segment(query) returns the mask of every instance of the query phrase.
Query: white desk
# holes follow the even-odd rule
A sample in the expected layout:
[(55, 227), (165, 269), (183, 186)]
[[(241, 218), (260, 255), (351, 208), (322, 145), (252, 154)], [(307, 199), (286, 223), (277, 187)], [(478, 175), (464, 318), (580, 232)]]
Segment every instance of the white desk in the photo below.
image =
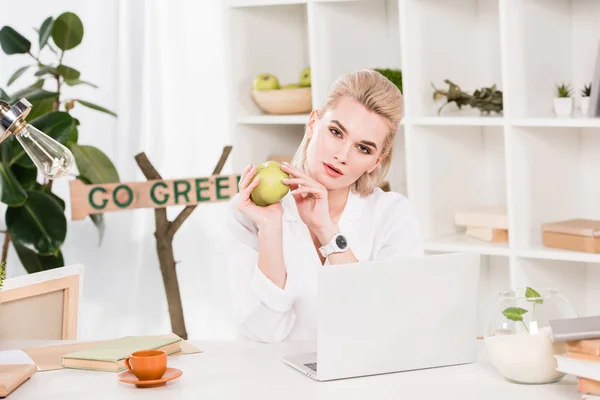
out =
[[(316, 382), (279, 361), (282, 355), (291, 353), (313, 351), (314, 343), (284, 343), (272, 345), (249, 342), (193, 342), (203, 353), (169, 358), (169, 365), (183, 370), (183, 376), (161, 388), (139, 389), (132, 385), (119, 382), (116, 378), (116, 373), (69, 370), (39, 372), (9, 396), (7, 400), (59, 399), (63, 400), (122, 399), (187, 399), (202, 400), (225, 399), (238, 400), (339, 399), (382, 400), (386, 399), (429, 400), (463, 399), (474, 400), (564, 400), (582, 398), (576, 392), (576, 380), (569, 375), (556, 384), (540, 385), (524, 385), (512, 384), (499, 375), (486, 360), (483, 343), (480, 348), (478, 361), (472, 364), (327, 382)], [(32, 346), (32, 342), (20, 342), (0, 341), (0, 350)]]

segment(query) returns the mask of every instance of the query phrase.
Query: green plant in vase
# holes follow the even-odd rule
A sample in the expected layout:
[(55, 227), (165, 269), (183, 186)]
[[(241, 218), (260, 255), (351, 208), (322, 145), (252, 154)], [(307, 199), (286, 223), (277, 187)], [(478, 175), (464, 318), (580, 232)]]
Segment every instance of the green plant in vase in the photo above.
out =
[(463, 91), (461, 87), (448, 79), (443, 81), (448, 85), (448, 89), (446, 90), (436, 88), (432, 83), (434, 89), (433, 98), (436, 101), (446, 97), (446, 102), (440, 106), (437, 112), (439, 116), (443, 108), (451, 103), (455, 103), (459, 110), (467, 106), (479, 110), (482, 115), (489, 115), (492, 113), (502, 114), (503, 110), (503, 94), (501, 90), (498, 90), (495, 84), (490, 87), (485, 87), (475, 90), (473, 94)]
[[(78, 178), (87, 183), (98, 184), (119, 182), (119, 176), (112, 162), (100, 149), (80, 143), (81, 122), (71, 114), (77, 107), (82, 106), (116, 117), (116, 113), (76, 95), (64, 99), (65, 87), (71, 94), (82, 85), (98, 88), (95, 84), (81, 79), (81, 72), (68, 64), (68, 52), (81, 44), (84, 36), (83, 23), (75, 13), (66, 12), (56, 17), (47, 17), (37, 29), (36, 51), (31, 41), (10, 26), (3, 26), (0, 30), (0, 45), (6, 55), (27, 57), (28, 62), (13, 73), (7, 82), (7, 88), (0, 88), (0, 100), (12, 105), (21, 98), (26, 98), (33, 106), (25, 121), (69, 148), (73, 154), (79, 173)], [(0, 185), (2, 189), (0, 200), (8, 206), (5, 217), (7, 229), (2, 248), (2, 262), (6, 261), (11, 241), (23, 266), (30, 273), (62, 266), (64, 262), (61, 247), (66, 237), (67, 229), (64, 200), (52, 192), (53, 181), (44, 178), (40, 181), (36, 167), (12, 134), (0, 144)], [(104, 230), (103, 214), (89, 216), (98, 229), (98, 242), (100, 246)], [(28, 71), (33, 71), (34, 82), (19, 89), (14, 89), (14, 84), (23, 78)]]
[(557, 116), (566, 117), (571, 115), (573, 111), (573, 106), (572, 91), (571, 86), (563, 83), (555, 86), (554, 111)]
[(581, 111), (584, 116), (588, 116), (589, 108), (589, 104), (591, 93), (592, 86), (590, 82), (589, 84), (585, 84), (583, 88), (580, 93), (581, 93), (580, 105)]
[(403, 93), (403, 77), (401, 69), (385, 68), (374, 68), (374, 71), (377, 71), (390, 80), (393, 84), (397, 86), (401, 93)]

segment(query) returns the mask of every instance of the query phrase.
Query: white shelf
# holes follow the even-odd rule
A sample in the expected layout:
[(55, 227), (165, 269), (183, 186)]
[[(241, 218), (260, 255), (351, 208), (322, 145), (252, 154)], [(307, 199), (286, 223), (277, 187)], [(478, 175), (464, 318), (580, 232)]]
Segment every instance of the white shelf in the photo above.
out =
[[(405, 114), (397, 140), (388, 180), (392, 189), (408, 195), (421, 223), (426, 251), (435, 252), (475, 252), (483, 255), (482, 300), (510, 287), (529, 285), (562, 287), (582, 314), (600, 310), (600, 255), (553, 249), (541, 246), (541, 224), (571, 218), (600, 218), (600, 118), (583, 117), (578, 106), (581, 87), (592, 80), (600, 39), (600, 0), (229, 0), (227, 23), (230, 106), (233, 169), (241, 169), (250, 162), (259, 163), (272, 154), (293, 154), (302, 137), (308, 115), (280, 116), (263, 115), (249, 97), (252, 81), (258, 73), (271, 72), (284, 84), (293, 82), (304, 67), (311, 66), (313, 108), (319, 108), (334, 79), (343, 73), (362, 68), (393, 68), (402, 70)], [(454, 226), (454, 212), (479, 205), (504, 205), (508, 208), (510, 244), (491, 244), (464, 236), (464, 228)], [(494, 85), (503, 92), (504, 113), (483, 115), (476, 109), (448, 104), (437, 114), (445, 99), (434, 101), (432, 84), (439, 89), (448, 89), (447, 78), (469, 92)], [(555, 85), (563, 82), (572, 85), (576, 108), (571, 118), (557, 118), (552, 109)]]
[(270, 124), (281, 125), (305, 125), (308, 120), (309, 114), (303, 114), (299, 115), (253, 115), (239, 118), (237, 123), (250, 125), (253, 124), (266, 125)]
[(510, 256), (510, 250), (507, 243), (489, 243), (468, 237), (463, 234), (457, 234), (455, 235), (451, 235), (433, 238), (425, 241), (424, 246), (425, 250), (437, 252), (475, 252), (486, 255), (506, 256)]

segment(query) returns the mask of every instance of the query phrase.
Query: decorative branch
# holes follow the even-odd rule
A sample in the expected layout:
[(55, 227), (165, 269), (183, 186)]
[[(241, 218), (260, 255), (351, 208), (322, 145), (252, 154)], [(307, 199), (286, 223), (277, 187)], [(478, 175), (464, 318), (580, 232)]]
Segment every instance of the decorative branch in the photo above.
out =
[(10, 233), (7, 231), (5, 235), (4, 241), (2, 249), (2, 257), (0, 261), (0, 263), (6, 263), (7, 259), (10, 241)]
[[(186, 206), (172, 222), (168, 220), (166, 208), (155, 208), (155, 231), (156, 245), (162, 277), (166, 294), (172, 329), (173, 333), (184, 339), (187, 339), (187, 334), (178, 281), (172, 241), (176, 232), (194, 210), (196, 206)], [(146, 178), (149, 180), (162, 180), (162, 177), (154, 167), (147, 157), (143, 152), (135, 156), (135, 160)], [(231, 150), (231, 146), (226, 146), (223, 151), (220, 159), (212, 174), (215, 175), (220, 173), (224, 165)]]

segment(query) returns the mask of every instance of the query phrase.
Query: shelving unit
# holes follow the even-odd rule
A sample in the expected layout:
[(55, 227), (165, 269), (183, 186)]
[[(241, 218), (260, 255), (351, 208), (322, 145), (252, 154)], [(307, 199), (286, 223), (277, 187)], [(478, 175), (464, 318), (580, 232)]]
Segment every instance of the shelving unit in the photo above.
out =
[[(301, 140), (307, 115), (289, 116), (262, 115), (248, 95), (255, 75), (270, 71), (284, 82), (293, 81), (306, 65), (312, 68), (312, 106), (321, 104), (333, 80), (342, 73), (361, 68), (402, 68), (406, 114), (396, 141), (396, 157), (389, 178), (391, 189), (409, 196), (422, 224), (427, 253), (464, 251), (482, 253), (482, 302), (500, 290), (527, 285), (560, 287), (582, 316), (600, 312), (600, 255), (545, 248), (541, 243), (541, 224), (567, 218), (600, 218), (600, 118), (585, 118), (577, 107), (571, 118), (554, 117), (552, 106), (555, 85), (564, 82), (572, 85), (576, 103), (584, 83), (591, 82), (600, 39), (600, 2), (596, 0), (313, 0), (300, 1), (232, 0), (227, 8), (231, 64), (231, 139), (236, 150), (232, 154), (234, 168), (241, 169), (249, 162), (260, 162), (272, 151), (292, 153)], [(510, 243), (490, 244), (465, 237), (464, 230), (452, 223), (455, 210), (482, 204), (507, 206), (509, 216)], [(433, 101), (433, 86), (447, 88), (444, 79), (449, 79), (467, 91), (494, 85), (504, 93), (504, 115), (481, 116), (477, 110), (448, 105), (437, 115), (443, 101)]]

